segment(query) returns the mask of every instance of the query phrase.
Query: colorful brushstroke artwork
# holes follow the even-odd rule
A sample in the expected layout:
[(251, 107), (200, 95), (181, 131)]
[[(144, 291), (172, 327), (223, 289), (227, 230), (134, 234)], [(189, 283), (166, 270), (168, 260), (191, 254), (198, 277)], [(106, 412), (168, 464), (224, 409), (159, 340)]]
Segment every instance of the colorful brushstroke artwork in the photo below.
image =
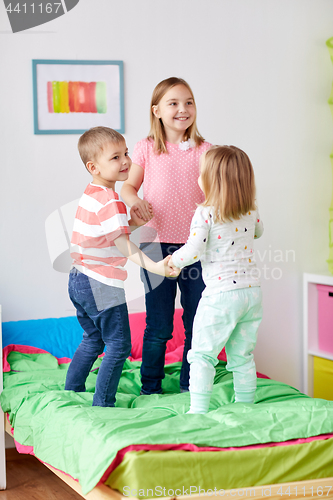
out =
[(107, 113), (107, 89), (106, 82), (100, 81), (94, 82), (72, 81), (47, 81), (47, 93), (48, 113), (99, 113), (103, 114)]
[(34, 134), (82, 134), (87, 130), (96, 126), (107, 126), (121, 133), (125, 133), (124, 120), (124, 92), (123, 61), (103, 60), (57, 60), (35, 59), (32, 63), (34, 119)]

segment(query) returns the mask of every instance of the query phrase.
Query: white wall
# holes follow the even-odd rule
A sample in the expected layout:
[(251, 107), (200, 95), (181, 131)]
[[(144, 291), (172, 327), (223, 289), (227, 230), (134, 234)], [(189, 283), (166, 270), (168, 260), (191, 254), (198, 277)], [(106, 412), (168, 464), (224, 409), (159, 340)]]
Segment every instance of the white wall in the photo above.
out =
[[(2, 5), (0, 9), (1, 78), (0, 82), (1, 110), (1, 229), (0, 292), (4, 321), (74, 315), (66, 290), (67, 276), (52, 269), (47, 249), (44, 225), (47, 218), (54, 210), (79, 197), (90, 179), (78, 156), (76, 148), (78, 135), (37, 136), (33, 132), (31, 59), (105, 59), (124, 60), (126, 138), (129, 149), (148, 132), (148, 108), (152, 90), (159, 81), (170, 76), (184, 77), (192, 87), (197, 101), (199, 130), (209, 142), (238, 145), (248, 153), (255, 168), (260, 211), (265, 224), (265, 234), (258, 243), (257, 261), (263, 271), (264, 317), (255, 354), (258, 370), (301, 389), (302, 272), (326, 272), (328, 252), (328, 209), (331, 200), (332, 182), (329, 155), (332, 148), (333, 123), (327, 103), (333, 78), (332, 65), (324, 42), (333, 35), (333, 2), (328, 0), (191, 0), (82, 0), (72, 11), (52, 22), (25, 32), (12, 34)], [(141, 287), (137, 272), (128, 279), (131, 289)], [(130, 303), (131, 310), (143, 307), (143, 300)]]

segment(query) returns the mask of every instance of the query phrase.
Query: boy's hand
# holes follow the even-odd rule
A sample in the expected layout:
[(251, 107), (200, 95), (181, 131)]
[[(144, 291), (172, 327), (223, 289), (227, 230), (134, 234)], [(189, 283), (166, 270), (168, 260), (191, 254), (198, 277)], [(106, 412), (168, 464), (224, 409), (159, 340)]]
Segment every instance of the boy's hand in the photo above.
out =
[(133, 203), (131, 210), (133, 209), (135, 211), (136, 215), (142, 219), (146, 222), (147, 222), (153, 218), (153, 210), (152, 206), (147, 200), (143, 200), (139, 199), (134, 205)]
[(125, 257), (131, 260), (131, 261), (153, 273), (163, 276), (170, 277), (178, 276), (181, 270), (174, 266), (170, 268), (169, 263), (171, 256), (167, 256), (165, 259), (158, 262), (157, 263), (153, 261), (138, 248), (134, 243), (130, 241), (128, 234), (120, 234), (114, 241), (117, 248)]

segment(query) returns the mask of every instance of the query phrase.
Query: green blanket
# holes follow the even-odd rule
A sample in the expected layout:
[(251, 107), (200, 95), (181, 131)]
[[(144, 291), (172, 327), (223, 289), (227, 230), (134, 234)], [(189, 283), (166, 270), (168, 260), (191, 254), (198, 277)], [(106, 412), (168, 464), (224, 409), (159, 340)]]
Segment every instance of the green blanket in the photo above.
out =
[(41, 460), (79, 480), (84, 494), (90, 491), (98, 482), (117, 454), (118, 450), (133, 444), (169, 444), (192, 443), (198, 446), (235, 447), (303, 438), (333, 432), (333, 402), (307, 397), (294, 388), (282, 383), (266, 379), (258, 379), (255, 405), (232, 403), (234, 397), (232, 375), (226, 370), (224, 361), (217, 366), (214, 388), (209, 413), (205, 415), (186, 415), (189, 405), (189, 393), (179, 393), (180, 363), (165, 366), (166, 376), (163, 382), (164, 395), (140, 396), (140, 363), (126, 361), (118, 389), (116, 408), (91, 407), (96, 377), (100, 359), (94, 365), (95, 371), (90, 374), (87, 380), (87, 393), (77, 393), (63, 390), (68, 364), (58, 365), (57, 359), (49, 354), (26, 354), (11, 352), (7, 358), (12, 371), (4, 374), (4, 389), (0, 400), (3, 411), (8, 412), (14, 431), (14, 439), (22, 445), (33, 447), (34, 454)]

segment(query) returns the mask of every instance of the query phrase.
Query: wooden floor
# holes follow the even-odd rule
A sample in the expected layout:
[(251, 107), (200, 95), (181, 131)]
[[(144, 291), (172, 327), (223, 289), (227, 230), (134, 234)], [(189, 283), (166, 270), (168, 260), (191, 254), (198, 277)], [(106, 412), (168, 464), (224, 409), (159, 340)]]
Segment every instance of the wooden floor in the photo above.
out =
[(7, 489), (0, 492), (0, 500), (83, 500), (82, 497), (75, 492), (46, 467), (42, 464), (33, 456), (19, 454), (13, 447), (6, 449), (7, 479)]

